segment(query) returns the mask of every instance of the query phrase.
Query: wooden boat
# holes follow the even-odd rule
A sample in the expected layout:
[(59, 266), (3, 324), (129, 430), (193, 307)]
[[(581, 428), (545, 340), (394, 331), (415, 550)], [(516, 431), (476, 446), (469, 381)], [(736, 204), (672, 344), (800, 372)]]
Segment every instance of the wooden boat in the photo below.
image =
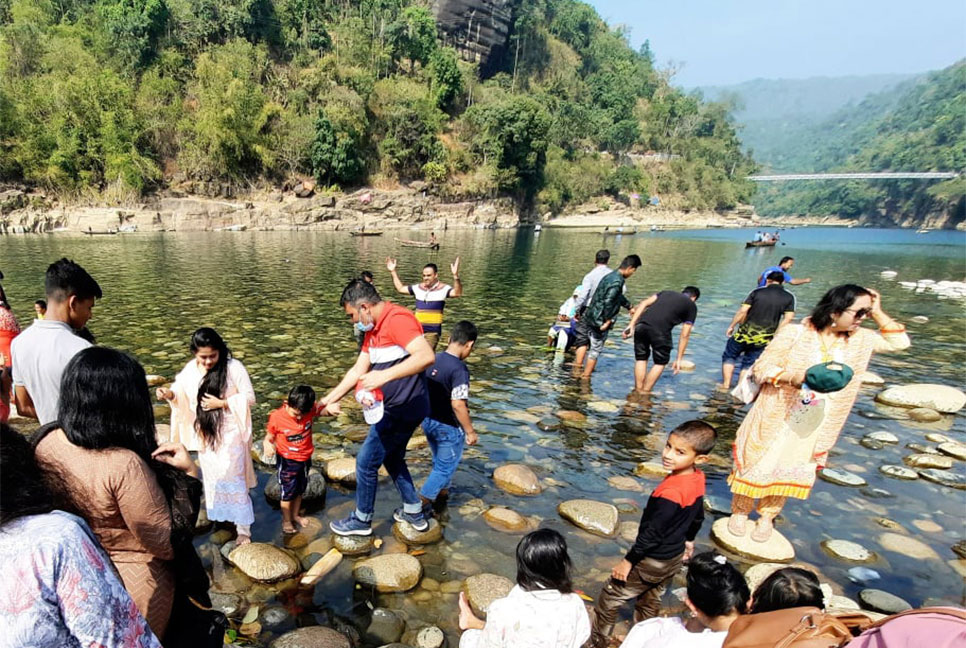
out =
[(394, 238), (394, 241), (403, 247), (426, 248), (436, 250), (440, 249), (440, 244), (428, 242)]
[(772, 247), (776, 245), (777, 241), (773, 240), (771, 241), (752, 241), (746, 242), (745, 246), (746, 248), (765, 247)]
[(246, 230), (247, 226), (243, 224), (235, 224), (219, 228), (215, 231), (238, 232), (242, 232)]
[(351, 231), (349, 235), (356, 237), (365, 237), (380, 236), (384, 233), (381, 231), (372, 230), (374, 231)]
[(612, 229), (608, 227), (604, 229), (602, 233), (604, 236), (611, 235), (619, 236), (620, 235), (629, 235), (627, 236), (635, 235), (638, 231), (634, 228), (629, 228), (619, 227)]
[(112, 230), (96, 231), (89, 228), (88, 230), (84, 231), (85, 234), (93, 236), (96, 235), (114, 235), (118, 234), (118, 230)]

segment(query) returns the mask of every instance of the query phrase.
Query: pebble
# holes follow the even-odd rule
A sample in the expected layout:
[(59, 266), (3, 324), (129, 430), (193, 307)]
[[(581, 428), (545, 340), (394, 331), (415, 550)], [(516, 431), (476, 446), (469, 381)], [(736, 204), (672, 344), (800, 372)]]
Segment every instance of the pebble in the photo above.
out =
[(919, 324), (923, 324), (928, 322), (929, 318), (926, 316), (919, 315), (911, 318), (910, 317), (910, 321)]
[(966, 490), (966, 479), (960, 474), (952, 471), (932, 469), (921, 469), (917, 471), (920, 477), (928, 481), (959, 490)]
[(882, 517), (878, 517), (873, 520), (880, 526), (892, 530), (897, 531), (901, 531), (905, 529), (898, 523), (888, 518)]
[(907, 443), (905, 447), (917, 453), (923, 454), (927, 454), (936, 455), (940, 454), (938, 450), (935, 447), (929, 446), (915, 442)]
[(864, 437), (859, 441), (862, 446), (872, 450), (882, 450), (885, 446), (885, 444), (879, 441), (877, 441), (868, 437)]
[(867, 582), (872, 580), (876, 580), (881, 578), (880, 574), (875, 570), (867, 567), (853, 567), (848, 570), (849, 577), (857, 582)]
[(875, 373), (870, 371), (867, 371), (862, 374), (860, 378), (861, 384), (868, 385), (881, 385), (885, 384), (885, 380), (882, 377)]
[(826, 468), (819, 473), (819, 477), (828, 482), (839, 485), (848, 486), (865, 486), (867, 483), (865, 479), (853, 473), (846, 471)]
[(335, 630), (322, 626), (311, 626), (297, 629), (283, 635), (271, 643), (271, 648), (351, 648), (351, 644), (348, 638)]
[(365, 585), (374, 586), (378, 592), (403, 592), (408, 591), (416, 587), (422, 574), (422, 567), (418, 559), (408, 554), (394, 553), (374, 557), (362, 560), (354, 565), (352, 572), (356, 581)]
[(445, 642), (445, 636), (441, 629), (435, 626), (428, 626), (419, 630), (416, 637), (415, 644), (416, 648), (441, 648)]
[(913, 470), (904, 466), (896, 465), (884, 465), (879, 467), (880, 472), (889, 477), (906, 480), (914, 480), (918, 478), (918, 474)]
[(263, 627), (268, 628), (274, 628), (279, 626), (286, 622), (290, 617), (289, 613), (284, 607), (275, 605), (267, 607), (261, 611), (258, 618)]
[(694, 362), (690, 360), (685, 359), (679, 363), (679, 367), (680, 371), (689, 372), (695, 370), (696, 366)]
[(587, 419), (586, 415), (578, 411), (562, 409), (564, 410), (557, 410), (554, 414), (563, 421), (572, 422), (582, 422)]
[(875, 553), (856, 543), (850, 541), (837, 539), (822, 541), (821, 546), (834, 556), (842, 559), (857, 562), (870, 562), (876, 559)]
[(894, 497), (894, 494), (887, 490), (875, 487), (867, 487), (860, 490), (860, 492), (867, 497), (879, 499), (890, 498)]
[(557, 508), (558, 512), (562, 517), (580, 528), (593, 534), (605, 537), (612, 537), (617, 533), (618, 519), (619, 515), (616, 507), (611, 504), (585, 499), (574, 499), (561, 502)]
[(953, 463), (952, 459), (947, 456), (928, 454), (914, 454), (902, 458), (905, 464), (914, 468), (931, 468), (947, 470), (951, 468)]
[(239, 613), (244, 603), (242, 597), (236, 594), (216, 592), (212, 591), (209, 594), (213, 608), (223, 613), (227, 616), (234, 616)]
[(939, 533), (943, 531), (943, 528), (932, 520), (920, 519), (912, 520), (912, 525), (921, 531), (928, 533)]
[(542, 488), (534, 472), (527, 466), (520, 464), (504, 464), (494, 471), (493, 478), (497, 487), (506, 492), (515, 495), (536, 495), (542, 492)]
[(925, 543), (915, 538), (908, 536), (890, 532), (887, 532), (880, 535), (878, 539), (879, 544), (886, 550), (901, 554), (911, 558), (920, 560), (929, 559), (940, 559), (938, 553)]
[(895, 278), (899, 274), (895, 271), (891, 270), (884, 270), (880, 272), (880, 277), (887, 279)]
[(868, 588), (870, 589), (864, 589), (859, 592), (859, 598), (866, 607), (875, 611), (887, 614), (893, 614), (907, 610), (912, 609), (912, 606), (906, 601), (890, 593), (881, 590)]
[(899, 441), (898, 437), (893, 433), (886, 431), (874, 431), (865, 436), (867, 438), (886, 444), (897, 444)]
[(966, 444), (954, 441), (948, 441), (946, 442), (941, 442), (937, 447), (938, 451), (945, 455), (959, 460), (966, 461)]

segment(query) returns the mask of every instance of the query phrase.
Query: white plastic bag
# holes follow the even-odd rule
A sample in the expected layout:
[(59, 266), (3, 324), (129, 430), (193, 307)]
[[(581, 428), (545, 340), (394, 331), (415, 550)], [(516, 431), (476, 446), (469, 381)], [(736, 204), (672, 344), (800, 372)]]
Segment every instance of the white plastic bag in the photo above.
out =
[(735, 400), (747, 404), (752, 403), (757, 397), (760, 389), (760, 385), (754, 381), (751, 371), (745, 371), (739, 378), (738, 385), (730, 392)]

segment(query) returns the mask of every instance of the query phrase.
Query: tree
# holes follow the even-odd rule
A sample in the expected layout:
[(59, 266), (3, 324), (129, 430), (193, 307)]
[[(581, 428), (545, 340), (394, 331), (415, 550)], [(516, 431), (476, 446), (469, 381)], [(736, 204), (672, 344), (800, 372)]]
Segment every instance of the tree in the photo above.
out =
[(513, 96), (500, 102), (485, 105), (475, 104), (466, 112), (466, 119), (473, 130), (471, 145), (484, 164), (493, 164), (498, 171), (506, 171), (501, 176), (501, 183), (505, 189), (522, 189), (528, 193), (534, 192), (540, 185), (545, 162), (551, 120), (546, 110), (535, 99), (524, 96)]
[(463, 91), (464, 87), (462, 75), (459, 69), (455, 51), (449, 48), (439, 48), (430, 56), (430, 64), (432, 75), (432, 86), (438, 107), (444, 110), (452, 106), (456, 99)]
[(337, 134), (335, 128), (321, 109), (315, 123), (315, 136), (312, 143), (310, 156), (313, 173), (320, 182), (330, 183), (334, 182), (345, 183), (357, 180), (364, 170), (364, 165), (359, 153), (357, 138), (350, 133)]
[(388, 39), (394, 61), (399, 61), (402, 57), (410, 60), (410, 73), (414, 70), (415, 63), (419, 63), (424, 66), (429, 63), (430, 57), (437, 47), (436, 40), (436, 23), (431, 13), (425, 7), (410, 6), (403, 11), (398, 20), (391, 25), (388, 31), (389, 35)]
[(117, 57), (123, 66), (135, 69), (142, 68), (154, 58), (157, 52), (158, 40), (163, 33), (167, 22), (168, 12), (164, 0), (100, 0), (95, 8), (101, 21), (101, 28), (106, 32), (110, 51)]

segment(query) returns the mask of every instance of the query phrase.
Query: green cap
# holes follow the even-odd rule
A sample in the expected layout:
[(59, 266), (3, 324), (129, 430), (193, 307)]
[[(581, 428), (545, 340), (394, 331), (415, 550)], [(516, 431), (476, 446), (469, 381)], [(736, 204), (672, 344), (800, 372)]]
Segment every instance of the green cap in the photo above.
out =
[(842, 363), (828, 362), (814, 365), (806, 371), (805, 380), (809, 387), (818, 393), (827, 393), (841, 391), (851, 380), (854, 373), (851, 367)]

